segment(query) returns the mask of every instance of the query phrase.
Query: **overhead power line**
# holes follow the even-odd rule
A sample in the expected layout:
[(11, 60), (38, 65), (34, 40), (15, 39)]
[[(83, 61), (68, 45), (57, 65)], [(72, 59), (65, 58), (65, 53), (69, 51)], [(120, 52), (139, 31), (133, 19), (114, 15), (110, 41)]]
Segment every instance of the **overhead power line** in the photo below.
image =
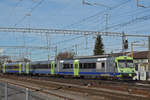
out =
[(95, 17), (99, 17), (99, 16), (103, 15), (104, 12), (113, 10), (122, 6), (126, 4), (132, 0), (128, 0), (126, 1), (125, 1), (112, 7), (109, 9), (102, 11), (99, 12), (95, 14), (88, 17), (82, 19), (76, 22), (66, 26), (64, 27), (68, 27), (67, 28), (72, 26), (79, 25), (81, 23), (88, 21), (92, 19), (95, 19)]
[(150, 6), (147, 6), (140, 4), (140, 0), (137, 0), (137, 7), (148, 8), (150, 7)]
[(106, 32), (92, 31), (88, 31), (74, 30), (70, 30), (56, 29), (42, 29), (28, 28), (14, 28), (4, 27), (0, 27), (0, 32), (16, 32), (31, 33), (41, 33), (56, 34), (68, 34), (83, 35), (101, 35), (108, 36), (106, 35), (112, 36), (116, 36), (114, 35), (118, 36), (121, 36), (122, 34), (123, 33), (113, 32)]
[(22, 22), (22, 21), (26, 19), (27, 16), (31, 16), (31, 13), (40, 5), (45, 1), (43, 0), (41, 0), (41, 1), (31, 8), (29, 12), (24, 15), (16, 24), (13, 25), (16, 26)]
[(82, 0), (82, 3), (86, 5), (95, 6), (99, 6), (111, 9), (112, 8), (108, 6), (100, 3), (90, 3), (85, 0)]
[[(67, 34), (82, 35), (96, 35), (111, 36), (118, 36), (122, 37), (123, 33), (115, 32), (107, 32), (93, 31), (89, 31), (75, 30), (71, 30), (57, 29), (43, 29), (29, 28), (16, 28), (4, 27), (0, 27), (0, 32), (16, 32), (31, 33), (38, 33), (42, 34), (40, 33), (56, 34)], [(130, 37), (128, 36), (135, 37), (149, 37), (149, 35), (141, 35), (129, 34), (125, 34), (123, 35)]]
[(1, 48), (13, 48), (17, 49), (15, 48), (20, 49), (25, 49), (23, 48), (28, 49), (41, 49), (45, 50), (50, 49), (54, 49), (54, 47), (48, 47), (36, 46), (2, 46), (0, 45)]
[[(113, 25), (107, 28), (109, 29), (122, 27), (132, 24), (139, 22), (145, 21), (150, 19), (150, 15), (146, 15), (146, 16), (139, 17), (126, 22), (114, 25)], [(102, 31), (106, 29), (101, 29), (101, 31)]]

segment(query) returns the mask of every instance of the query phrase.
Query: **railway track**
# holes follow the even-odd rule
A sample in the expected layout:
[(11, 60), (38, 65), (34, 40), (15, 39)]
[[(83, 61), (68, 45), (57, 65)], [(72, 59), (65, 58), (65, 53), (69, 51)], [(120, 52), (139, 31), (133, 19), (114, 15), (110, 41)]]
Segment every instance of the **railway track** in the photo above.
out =
[[(7, 81), (8, 83), (11, 82), (11, 84), (15, 84), (18, 85), (20, 84), (24, 86), (24, 87), (27, 86), (35, 87), (33, 86), (40, 87), (40, 89), (35, 89), (41, 92), (45, 92), (51, 90), (55, 91), (56, 93), (58, 92), (56, 95), (53, 91), (53, 95), (59, 96), (63, 98), (63, 99), (72, 100), (76, 100), (76, 98), (69, 98), (69, 96), (67, 96), (67, 99), (65, 93), (63, 96), (61, 95), (59, 93), (60, 93), (59, 91), (69, 93), (73, 92), (72, 93), (81, 95), (83, 95), (79, 97), (83, 97), (90, 98), (90, 100), (99, 100), (103, 99), (114, 100), (114, 99), (119, 100), (134, 100), (132, 99), (139, 100), (149, 100), (150, 98), (150, 87), (146, 86), (148, 87), (137, 85), (135, 85), (135, 83), (130, 84), (132, 83), (127, 84), (127, 82), (117, 82), (105, 81), (92, 80), (86, 79), (88, 80), (78, 79), (72, 79), (54, 78), (48, 78), (50, 79), (39, 77), (23, 77), (9, 76), (9, 78), (6, 74), (5, 76), (1, 76), (1, 81)], [(86, 99), (84, 100), (89, 100), (87, 99)]]

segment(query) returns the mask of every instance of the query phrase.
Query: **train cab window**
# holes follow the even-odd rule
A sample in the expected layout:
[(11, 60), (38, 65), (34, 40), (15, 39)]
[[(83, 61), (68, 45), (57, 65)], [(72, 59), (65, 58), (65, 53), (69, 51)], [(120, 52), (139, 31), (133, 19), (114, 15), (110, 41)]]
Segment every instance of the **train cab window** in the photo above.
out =
[(115, 68), (117, 68), (117, 63), (115, 61)]
[(105, 66), (105, 63), (103, 61), (102, 63), (102, 68), (106, 67)]

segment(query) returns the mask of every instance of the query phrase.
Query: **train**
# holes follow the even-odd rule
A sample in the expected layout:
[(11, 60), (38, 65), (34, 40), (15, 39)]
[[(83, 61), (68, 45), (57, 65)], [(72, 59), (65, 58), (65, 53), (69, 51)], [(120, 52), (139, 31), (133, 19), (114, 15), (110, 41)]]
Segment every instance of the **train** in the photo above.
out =
[(5, 63), (0, 66), (0, 72), (3, 74), (14, 74), (23, 75), (21, 74), (28, 75), (40, 75), (59, 76), (65, 76), (82, 77), (86, 77), (99, 78), (103, 77), (116, 78), (132, 78), (136, 76), (136, 72), (135, 67), (133, 62), (133, 58), (128, 56), (121, 56), (115, 57), (107, 55), (102, 55), (100, 56), (82, 57), (78, 57), (71, 59), (52, 60), (46, 61), (41, 61), (25, 62), (9, 63)]

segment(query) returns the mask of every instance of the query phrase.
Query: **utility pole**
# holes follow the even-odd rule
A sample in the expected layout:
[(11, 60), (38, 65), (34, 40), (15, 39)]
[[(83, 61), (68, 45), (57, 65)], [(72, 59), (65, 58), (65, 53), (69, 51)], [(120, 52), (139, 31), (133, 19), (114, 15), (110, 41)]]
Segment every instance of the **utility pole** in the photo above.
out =
[(150, 35), (148, 38), (148, 69), (150, 72)]
[(133, 59), (133, 43), (131, 43), (131, 56)]
[(50, 54), (49, 43), (49, 34), (47, 32), (46, 35), (47, 46), (48, 58), (48, 69), (50, 66), (49, 67), (50, 62), (50, 56), (49, 52)]
[(55, 48), (55, 59), (57, 62), (57, 45)]
[(75, 53), (77, 56), (77, 43), (75, 46)]
[(89, 36), (85, 35), (86, 45), (86, 50), (88, 47), (88, 37)]
[(147, 7), (143, 5), (140, 4), (140, 0), (137, 0), (137, 7), (148, 8), (149, 8), (149, 6)]
[(126, 38), (124, 31), (122, 34), (122, 52), (123, 56), (125, 53), (125, 49), (124, 45)]
[[(24, 48), (26, 47), (26, 43), (25, 36), (25, 32), (23, 32), (23, 38), (24, 44)], [(23, 60), (24, 62), (25, 55), (23, 55)], [(27, 49), (25, 49), (25, 50), (26, 50)]]
[(108, 32), (108, 14), (104, 14), (106, 15), (106, 23), (105, 28), (105, 32)]

